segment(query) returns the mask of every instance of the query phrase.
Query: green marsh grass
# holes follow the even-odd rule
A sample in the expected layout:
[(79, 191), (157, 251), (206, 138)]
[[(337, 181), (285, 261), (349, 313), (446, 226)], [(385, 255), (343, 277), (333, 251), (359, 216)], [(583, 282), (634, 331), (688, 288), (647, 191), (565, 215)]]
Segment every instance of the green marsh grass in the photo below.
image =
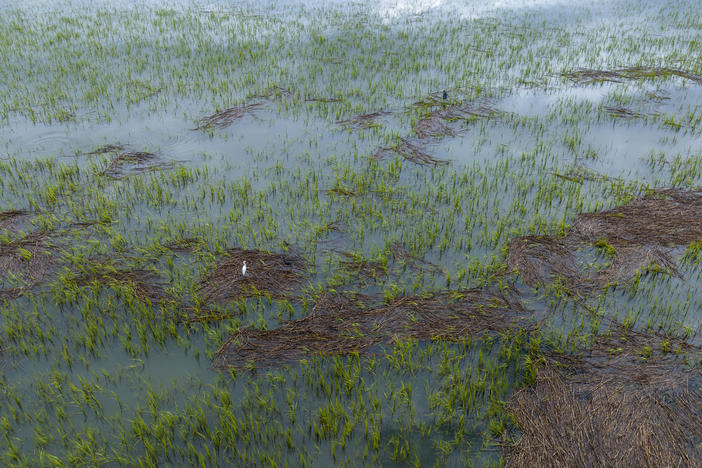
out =
[[(698, 369), (701, 315), (699, 239), (694, 234), (665, 245), (668, 264), (642, 264), (620, 281), (604, 281), (589, 294), (576, 294), (566, 276), (540, 275), (538, 284), (508, 263), (511, 241), (532, 236), (565, 239), (583, 213), (615, 212), (661, 189), (674, 188), (685, 196), (701, 186), (699, 84), (693, 78), (702, 74), (693, 46), (699, 42), (699, 13), (694, 2), (665, 3), (661, 9), (637, 2), (483, 10), (474, 4), (447, 16), (445, 6), (415, 15), (363, 5), (296, 3), (261, 8), (254, 4), (157, 4), (131, 7), (70, 1), (60, 5), (38, 2), (0, 7), (0, 419), (0, 457), (7, 466), (357, 466), (499, 466), (511, 463), (508, 448), (519, 440), (519, 426), (508, 406), (517, 391), (533, 388), (552, 355), (575, 356), (620, 326), (632, 333), (667, 335), (660, 343), (636, 350), (641, 359), (678, 353), (690, 368)], [(211, 366), (220, 347), (242, 329), (274, 331), (310, 314), (326, 292), (372, 297), (384, 306), (406, 299), (473, 289), (510, 289), (524, 305), (531, 326), (423, 339), (398, 336), (363, 352), (322, 356), (312, 350), (289, 362), (215, 369)], [(586, 239), (575, 254), (576, 265), (596, 275), (616, 263), (621, 246), (606, 236)], [(236, 287), (242, 258), (231, 253), (255, 252), (259, 262), (249, 262), (251, 279), (264, 269), (272, 280), (244, 292)], [(294, 288), (281, 290), (272, 268), (300, 268)], [(223, 275), (218, 296), (201, 285), (216, 271)]]

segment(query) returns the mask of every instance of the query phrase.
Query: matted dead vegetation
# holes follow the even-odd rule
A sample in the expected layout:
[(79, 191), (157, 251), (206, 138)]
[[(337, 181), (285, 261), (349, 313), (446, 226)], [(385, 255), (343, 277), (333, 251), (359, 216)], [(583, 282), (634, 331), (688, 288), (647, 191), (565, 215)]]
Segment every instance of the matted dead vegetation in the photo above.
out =
[(410, 338), (421, 340), (440, 339), (458, 341), (492, 332), (503, 332), (515, 327), (526, 327), (529, 314), (516, 297), (510, 292), (489, 292), (485, 290), (475, 289), (420, 296), (409, 296), (396, 299), (387, 304), (382, 304), (375, 298), (349, 293), (330, 291), (323, 293), (308, 316), (297, 320), (290, 320), (276, 330), (242, 329), (228, 339), (217, 352), (213, 365), (218, 368), (242, 367), (254, 364), (275, 365), (317, 355), (361, 353), (368, 352), (375, 346)]
[(544, 284), (556, 278), (565, 279), (569, 287), (577, 291), (586, 291), (595, 285), (593, 281), (578, 267), (574, 253), (575, 246), (566, 238), (560, 239), (548, 236), (524, 236), (513, 238), (509, 243), (507, 259), (507, 264), (510, 269), (518, 270), (525, 284), (534, 287)]
[[(460, 88), (453, 88), (444, 90), (432, 92), (427, 96), (413, 103), (412, 106), (417, 107), (431, 107), (439, 105), (445, 105), (449, 102), (447, 99), (452, 97), (456, 92), (460, 92)], [(446, 93), (446, 100), (444, 97), (444, 93)]]
[(485, 102), (462, 104), (458, 104), (447, 106), (429, 113), (422, 119), (415, 123), (414, 130), (417, 135), (420, 139), (425, 139), (431, 137), (454, 136), (459, 132), (448, 125), (450, 122), (460, 120), (466, 122), (482, 118), (490, 118), (499, 114), (499, 111), (492, 106), (489, 102)]
[(425, 260), (414, 255), (399, 242), (394, 242), (390, 248), (391, 254), (394, 260), (401, 262), (405, 265), (416, 270), (423, 269), (437, 273), (442, 273), (443, 271), (441, 266)]
[(191, 237), (179, 239), (164, 243), (162, 246), (174, 252), (189, 252), (199, 248), (201, 248), (205, 245), (205, 241), (203, 239)]
[[(594, 213), (584, 213), (577, 216), (571, 228), (564, 237), (540, 236), (525, 236), (512, 239), (509, 245), (507, 259), (508, 267), (519, 271), (526, 284), (533, 286), (547, 283), (556, 278), (562, 278), (573, 293), (586, 294), (611, 283), (626, 283), (635, 277), (638, 273), (652, 265), (654, 269), (680, 277), (676, 264), (671, 255), (672, 247), (702, 240), (702, 193), (668, 189), (654, 192), (645, 197), (613, 209)], [(590, 273), (577, 265), (575, 251), (584, 245), (602, 245), (615, 254), (606, 270)]]
[(582, 68), (571, 71), (563, 72), (563, 76), (576, 84), (580, 85), (606, 81), (613, 82), (620, 82), (628, 80), (638, 80), (662, 77), (676, 76), (688, 79), (698, 84), (702, 84), (702, 76), (686, 71), (678, 69), (663, 67), (650, 67), (637, 66), (610, 70), (591, 69)]
[(102, 171), (102, 175), (115, 179), (120, 179), (128, 176), (172, 167), (174, 163), (167, 161), (163, 161), (158, 155), (149, 152), (130, 151), (120, 153), (114, 157), (107, 167)]
[(519, 439), (506, 449), (508, 467), (557, 466), (581, 467), (606, 466), (656, 467), (665, 466), (701, 466), (702, 458), (702, 368), (693, 361), (691, 368), (685, 361), (691, 356), (701, 358), (700, 350), (679, 340), (618, 329), (612, 336), (598, 337), (592, 348), (581, 355), (550, 355), (538, 366), (535, 383), (513, 395), (507, 406), (521, 433)]
[(43, 230), (36, 230), (20, 237), (0, 244), (0, 282), (9, 282), (13, 284), (10, 288), (0, 290), (0, 294), (7, 298), (19, 297), (27, 290), (31, 289), (44, 281), (56, 271), (57, 263), (55, 256), (55, 249), (49, 244), (50, 232)]
[(684, 245), (694, 241), (702, 240), (702, 192), (690, 192), (677, 189), (669, 189), (658, 191), (620, 207), (601, 212), (580, 214), (574, 221), (570, 234), (585, 242), (594, 242), (600, 239), (605, 239), (614, 246), (648, 245), (664, 247), (674, 245)]
[(16, 233), (25, 223), (28, 219), (30, 215), (28, 211), (22, 210), (8, 210), (6, 211), (0, 212), (0, 231), (8, 231), (11, 233)]
[(616, 118), (633, 119), (642, 118), (645, 116), (640, 113), (627, 108), (622, 106), (604, 106), (603, 109), (611, 116)]
[(111, 152), (117, 153), (122, 152), (125, 148), (125, 146), (120, 144), (106, 144), (88, 153), (88, 155), (94, 155), (103, 154)]
[(236, 121), (250, 115), (254, 115), (257, 110), (261, 107), (261, 103), (254, 103), (230, 108), (215, 113), (209, 116), (203, 118), (198, 121), (198, 126), (191, 130), (209, 130), (214, 128), (218, 128), (222, 129), (227, 127)]
[(420, 139), (425, 139), (430, 137), (449, 136), (455, 136), (455, 133), (451, 127), (446, 123), (445, 119), (442, 115), (442, 111), (436, 111), (428, 115), (414, 124), (414, 131)]
[(7, 301), (16, 299), (24, 295), (28, 288), (22, 287), (16, 287), (12, 288), (0, 289), (0, 301)]
[(342, 102), (342, 99), (337, 97), (319, 97), (311, 96), (304, 99), (305, 102), (310, 102), (331, 103), (337, 103)]
[(380, 110), (382, 111), (378, 111), (357, 116), (346, 120), (338, 121), (335, 123), (349, 130), (363, 130), (372, 128), (378, 125), (376, 121), (378, 118), (392, 114), (391, 112)]
[(6, 211), (0, 212), (0, 227), (2, 227), (4, 223), (9, 222), (19, 217), (26, 216), (30, 213), (24, 210), (8, 210)]
[(411, 162), (419, 165), (432, 166), (448, 165), (449, 161), (437, 158), (436, 158), (428, 153), (421, 147), (403, 138), (396, 145), (388, 147), (380, 148), (372, 157), (377, 160), (381, 160), (390, 155), (391, 154), (396, 154)]
[(564, 173), (552, 172), (554, 176), (562, 179), (581, 184), (586, 181), (594, 182), (595, 181), (614, 181), (621, 180), (620, 178), (616, 178), (590, 171), (583, 167), (577, 166), (569, 168), (567, 172)]
[(104, 263), (95, 261), (90, 261), (81, 267), (82, 271), (71, 280), (79, 287), (86, 286), (96, 283), (101, 285), (114, 286), (130, 290), (136, 298), (144, 302), (155, 304), (169, 297), (161, 283), (161, 279), (155, 272), (139, 268), (133, 268), (121, 266), (116, 266), (109, 262)]
[[(302, 257), (294, 254), (272, 253), (256, 250), (248, 250), (240, 248), (233, 248), (226, 251), (227, 257), (219, 262), (215, 269), (203, 278), (199, 285), (199, 292), (206, 302), (215, 302), (219, 303), (251, 297), (266, 295), (273, 298), (280, 299), (290, 298), (293, 291), (301, 285), (306, 275), (307, 263)], [(243, 261), (247, 262), (246, 275), (242, 275)]]
[(362, 278), (369, 279), (387, 278), (388, 274), (388, 268), (383, 262), (376, 260), (370, 260), (363, 258), (360, 254), (337, 250), (333, 251), (340, 257), (339, 264), (343, 269)]
[(347, 197), (354, 197), (358, 195), (356, 191), (337, 186), (327, 190), (328, 195), (329, 194)]

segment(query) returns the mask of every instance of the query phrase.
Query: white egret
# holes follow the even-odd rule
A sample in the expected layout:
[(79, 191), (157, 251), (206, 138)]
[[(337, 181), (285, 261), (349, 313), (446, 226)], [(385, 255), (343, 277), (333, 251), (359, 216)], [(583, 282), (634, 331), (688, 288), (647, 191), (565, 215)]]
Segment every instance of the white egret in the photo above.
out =
[(243, 261), (242, 271), (242, 275), (245, 276), (246, 274), (247, 264), (246, 266), (246, 261)]

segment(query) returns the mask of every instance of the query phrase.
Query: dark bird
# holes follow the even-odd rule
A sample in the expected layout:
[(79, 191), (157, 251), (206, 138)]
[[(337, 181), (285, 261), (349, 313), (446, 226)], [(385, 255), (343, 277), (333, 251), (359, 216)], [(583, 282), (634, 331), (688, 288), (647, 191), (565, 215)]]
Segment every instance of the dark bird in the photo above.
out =
[(448, 94), (446, 90), (444, 90), (443, 93), (442, 97), (445, 101), (448, 97)]

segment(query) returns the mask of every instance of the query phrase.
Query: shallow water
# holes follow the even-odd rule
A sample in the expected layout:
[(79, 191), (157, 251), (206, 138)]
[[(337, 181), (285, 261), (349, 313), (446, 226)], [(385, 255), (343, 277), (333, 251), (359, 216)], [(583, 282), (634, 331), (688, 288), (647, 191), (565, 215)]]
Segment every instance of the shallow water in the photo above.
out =
[[(466, 2), (248, 2), (33, 2), (0, 5), (0, 210), (23, 209), (31, 214), (22, 231), (51, 232), (53, 271), (21, 298), (1, 300), (0, 347), (3, 351), (0, 452), (6, 465), (38, 466), (57, 457), (67, 465), (358, 465), (500, 465), (502, 431), (515, 431), (503, 405), (524, 383), (528, 345), (556, 348), (573, 340), (580, 343), (607, 318), (700, 341), (699, 261), (682, 259), (686, 245), (674, 252), (683, 278), (645, 271), (634, 286), (619, 285), (587, 300), (595, 318), (551, 288), (529, 289), (516, 274), (500, 277), (510, 239), (518, 235), (563, 234), (578, 213), (614, 207), (659, 187), (697, 188), (701, 182), (700, 84), (674, 76), (577, 85), (561, 73), (582, 67), (613, 69), (644, 64), (701, 72), (687, 47), (699, 39), (697, 3), (672, 3), (524, 1)], [(513, 284), (543, 335), (485, 333), (461, 343), (401, 341), (377, 347), (370, 356), (316, 357), (275, 367), (225, 372), (210, 367), (216, 351), (240, 327), (276, 329), (286, 320), (305, 317), (325, 287), (393, 297), (498, 284)], [(310, 266), (297, 303), (258, 298), (218, 305), (225, 317), (206, 323), (189, 323), (185, 316), (200, 301), (198, 285), (231, 247), (301, 253)], [(80, 286), (73, 283), (87, 261), (153, 270), (173, 301), (151, 305), (118, 285), (95, 282)], [(419, 120), (450, 105), (471, 106), (487, 102), (495, 113), (446, 123), (455, 133), (420, 139), (412, 128)], [(376, 150), (395, 146), (404, 138), (447, 165), (423, 166), (395, 154), (376, 161)], [(257, 103), (261, 106), (225, 128), (194, 130), (205, 117), (228, 108)], [(126, 177), (113, 179), (106, 170), (122, 152), (153, 152), (153, 171), (132, 162)], [(344, 268), (342, 251), (384, 264), (388, 274), (366, 279)], [(338, 122), (376, 111), (388, 112), (366, 127), (344, 126)], [(201, 247), (179, 252), (163, 247), (174, 239), (201, 238)], [(422, 267), (415, 269), (392, 256), (393, 245), (401, 245)], [(600, 269), (608, 261), (596, 251), (582, 251), (582, 261)], [(2, 275), (0, 289), (32, 284), (29, 278)], [(0, 226), (3, 244), (19, 235)], [(90, 155), (104, 145), (121, 145), (123, 149)], [(629, 110), (634, 117), (613, 114), (613, 107)]]

